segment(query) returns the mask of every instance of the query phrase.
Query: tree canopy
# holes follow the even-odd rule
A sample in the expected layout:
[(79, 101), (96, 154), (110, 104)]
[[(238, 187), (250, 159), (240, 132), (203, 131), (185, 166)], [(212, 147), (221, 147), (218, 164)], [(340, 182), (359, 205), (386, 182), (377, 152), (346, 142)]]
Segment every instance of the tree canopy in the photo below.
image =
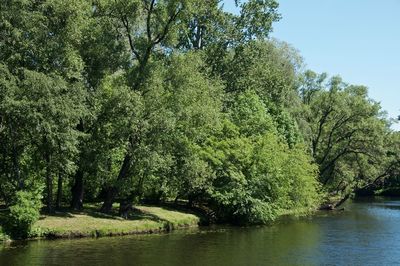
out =
[(273, 23), (280, 19), (277, 0), (234, 1), (241, 11), (237, 15), (225, 12), (220, 0), (97, 0), (90, 2), (82, 0), (65, 1), (45, 0), (5, 0), (0, 3), (0, 201), (7, 206), (27, 205), (27, 198), (40, 199), (42, 195), (48, 212), (65, 205), (82, 210), (84, 202), (102, 202), (101, 212), (111, 212), (114, 203), (119, 203), (119, 213), (125, 217), (134, 204), (143, 201), (154, 203), (172, 202), (202, 209), (219, 221), (238, 223), (266, 223), (285, 213), (303, 213), (316, 209), (329, 198), (345, 199), (355, 191), (389, 180), (395, 181), (399, 174), (400, 135), (390, 129), (390, 123), (378, 103), (369, 98), (367, 87), (344, 83), (340, 78), (305, 70), (300, 54), (288, 44), (269, 38)]

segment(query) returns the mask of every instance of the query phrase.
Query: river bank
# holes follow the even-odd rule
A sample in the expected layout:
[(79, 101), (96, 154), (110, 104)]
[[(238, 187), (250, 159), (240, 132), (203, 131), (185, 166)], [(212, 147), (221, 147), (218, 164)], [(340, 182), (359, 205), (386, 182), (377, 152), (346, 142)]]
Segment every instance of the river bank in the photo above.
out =
[[(200, 218), (198, 215), (185, 211), (171, 209), (166, 207), (144, 206), (137, 206), (127, 219), (120, 218), (116, 213), (109, 215), (98, 212), (98, 207), (94, 205), (85, 206), (85, 210), (81, 212), (74, 212), (67, 210), (57, 212), (51, 215), (45, 214), (41, 215), (39, 221), (35, 223), (29, 236), (30, 239), (43, 239), (93, 237), (129, 235), (172, 231), (171, 230), (190, 227), (196, 227), (200, 222)], [(9, 239), (0, 226), (0, 241)], [(0, 216), (0, 223), (4, 224), (5, 216)]]
[[(68, 208), (61, 209), (53, 214), (42, 213), (39, 220), (34, 224), (31, 231), (28, 236), (29, 240), (40, 239), (62, 239), (85, 238), (92, 238), (110, 236), (118, 236), (159, 233), (172, 231), (172, 230), (197, 227), (201, 224), (210, 224), (210, 217), (206, 217), (205, 213), (199, 210), (188, 209), (182, 206), (171, 205), (157, 206), (136, 206), (130, 213), (127, 219), (121, 218), (118, 214), (118, 208), (117, 204), (114, 206), (111, 214), (106, 214), (99, 212), (100, 204), (86, 204), (83, 211), (73, 211)], [(283, 210), (277, 214), (276, 222), (287, 217), (296, 217), (307, 216), (315, 213), (318, 209), (304, 209)], [(0, 214), (0, 241), (8, 241), (13, 240), (4, 232), (6, 231), (1, 228), (5, 226), (6, 218), (6, 212), (4, 209)], [(270, 224), (274, 223), (272, 220)]]
[(397, 265), (400, 257), (400, 230), (398, 223), (400, 216), (400, 198), (387, 198), (376, 197), (368, 198), (351, 199), (342, 206), (346, 209), (340, 212), (330, 211), (322, 211), (306, 217), (284, 219), (267, 226), (251, 226), (245, 227), (217, 225), (195, 228), (188, 230), (176, 230), (166, 234), (137, 235), (120, 237), (71, 239), (65, 240), (17, 241), (4, 245), (0, 245), (0, 265), (125, 265), (129, 264), (154, 266), (163, 265), (185, 266), (190, 265), (230, 266), (243, 265)]

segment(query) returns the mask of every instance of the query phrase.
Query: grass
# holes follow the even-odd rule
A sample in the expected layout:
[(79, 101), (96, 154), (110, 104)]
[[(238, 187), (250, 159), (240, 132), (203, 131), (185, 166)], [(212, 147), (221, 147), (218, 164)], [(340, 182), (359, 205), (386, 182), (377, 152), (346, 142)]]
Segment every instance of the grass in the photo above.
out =
[(115, 215), (107, 215), (97, 212), (98, 207), (94, 205), (84, 207), (86, 211), (80, 212), (72, 212), (68, 211), (58, 212), (53, 215), (42, 215), (40, 219), (33, 227), (31, 235), (32, 238), (62, 238), (85, 237), (94, 237), (119, 235), (138, 234), (159, 232), (168, 231), (179, 228), (197, 226), (200, 220), (198, 216), (188, 213), (169, 209), (164, 207), (142, 206), (137, 206), (127, 219), (123, 219)]

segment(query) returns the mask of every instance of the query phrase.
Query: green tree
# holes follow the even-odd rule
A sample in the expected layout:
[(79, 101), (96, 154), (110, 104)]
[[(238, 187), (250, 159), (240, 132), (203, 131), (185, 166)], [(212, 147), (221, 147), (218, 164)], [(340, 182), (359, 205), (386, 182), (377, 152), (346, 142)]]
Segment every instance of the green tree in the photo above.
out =
[[(0, 60), (12, 73), (18, 81), (16, 92), (13, 96), (15, 102), (9, 107), (8, 122), (11, 127), (11, 116), (16, 117), (26, 113), (32, 116), (37, 112), (47, 117), (49, 109), (52, 113), (50, 120), (62, 120), (71, 111), (70, 107), (78, 111), (84, 108), (78, 107), (83, 101), (85, 96), (82, 92), (84, 85), (83, 75), (84, 64), (79, 54), (79, 50), (87, 18), (91, 11), (91, 5), (86, 1), (80, 0), (65, 2), (49, 0), (43, 1), (23, 0), (1, 2), (0, 29), (0, 45), (2, 52), (0, 56)], [(32, 139), (36, 130), (27, 129), (33, 124), (22, 122), (17, 125), (12, 125), (14, 132), (17, 128), (24, 128), (17, 137), (21, 140), (22, 151), (15, 153), (14, 157), (25, 158), (19, 164), (23, 163), (29, 171), (37, 167), (27, 166), (34, 156), (29, 153), (45, 153), (45, 147), (57, 145), (47, 136), (45, 141)], [(58, 142), (60, 146), (58, 150), (71, 148), (60, 147), (75, 137), (66, 133), (62, 136), (57, 133)], [(57, 118), (53, 107), (61, 109), (64, 100), (68, 110)], [(58, 174), (60, 183), (59, 192), (62, 190), (62, 175), (71, 173), (69, 162), (66, 167), (66, 173)], [(76, 126), (64, 121), (59, 126), (61, 127), (67, 125), (73, 129), (66, 128), (65, 132), (73, 132)], [(43, 106), (32, 107), (34, 99), (41, 101)], [(78, 104), (69, 105), (70, 100), (61, 96), (69, 97), (75, 95), (70, 99)], [(30, 122), (45, 123), (37, 117)], [(19, 115), (16, 110), (22, 106), (26, 107)], [(47, 182), (49, 185), (47, 190), (52, 190), (51, 182)], [(38, 87), (45, 87), (43, 94)], [(12, 142), (18, 142), (11, 134)], [(55, 90), (48, 88), (48, 86), (56, 86)], [(56, 148), (52, 147), (53, 151), (46, 153), (53, 154)], [(76, 111), (71, 119), (75, 121)], [(60, 98), (53, 93), (61, 93)], [(75, 94), (79, 94), (81, 98), (77, 99)], [(28, 99), (24, 97), (32, 97), (31, 103)], [(36, 79), (39, 83), (31, 84)], [(53, 166), (48, 166), (50, 173), (50, 168), (56, 168)], [(62, 193), (57, 193), (60, 199)], [(32, 84), (36, 88), (29, 88)], [(27, 121), (25, 117), (20, 121)], [(49, 157), (46, 161), (53, 161)], [(61, 139), (66, 136), (66, 141)], [(45, 127), (51, 127), (47, 123)], [(44, 142), (50, 142), (44, 146)], [(48, 192), (49, 197), (53, 194)], [(5, 105), (11, 102), (4, 102)], [(24, 93), (23, 89), (28, 89)]]
[(207, 191), (210, 203), (219, 218), (226, 221), (232, 221), (238, 223), (264, 223), (275, 219), (277, 215), (289, 210), (303, 211), (315, 207), (318, 203), (318, 185), (316, 177), (317, 173), (316, 168), (301, 146), (290, 147), (279, 135), (276, 124), (268, 113), (267, 109), (255, 92), (246, 91), (238, 95), (230, 110), (231, 121), (227, 120), (224, 125), (221, 135), (210, 138), (209, 147), (204, 150), (204, 157), (210, 165), (215, 173), (213, 184)]
[[(2, 144), (6, 147), (11, 144), (13, 151), (9, 153), (15, 173), (14, 177), (19, 184), (18, 188), (24, 188), (26, 180), (33, 176), (43, 176), (47, 185), (47, 206), (49, 211), (53, 211), (53, 178), (59, 174), (68, 175), (74, 172), (74, 157), (77, 153), (77, 141), (79, 134), (75, 128), (82, 110), (82, 91), (80, 87), (70, 88), (61, 78), (56, 76), (52, 77), (33, 71), (26, 70), (21, 73), (21, 78), (14, 77), (15, 81), (13, 88), (7, 88), (9, 96), (2, 102), (1, 111), (6, 143)], [(7, 140), (12, 140), (9, 144)], [(3, 159), (7, 161), (7, 157)]]
[(376, 177), (384, 157), (384, 140), (388, 127), (386, 120), (381, 116), (379, 104), (369, 99), (367, 93), (367, 88), (360, 86), (347, 85), (338, 77), (333, 77), (326, 85), (328, 89), (322, 88), (320, 77), (314, 76), (302, 90), (305, 97), (305, 102), (310, 102), (305, 107), (307, 120), (310, 126), (310, 133), (311, 152), (320, 169), (320, 181), (332, 195), (347, 196), (357, 187), (367, 184)]

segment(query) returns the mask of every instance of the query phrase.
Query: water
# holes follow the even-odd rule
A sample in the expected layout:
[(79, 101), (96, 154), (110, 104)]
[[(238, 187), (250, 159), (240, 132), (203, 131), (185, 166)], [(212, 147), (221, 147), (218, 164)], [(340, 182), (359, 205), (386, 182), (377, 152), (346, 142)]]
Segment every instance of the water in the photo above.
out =
[(148, 235), (113, 238), (43, 241), (32, 241), (0, 247), (0, 265), (162, 265), (271, 265), (400, 265), (400, 199), (364, 199), (347, 203), (345, 212), (323, 212), (308, 218), (286, 220), (272, 226), (240, 228), (230, 227), (217, 227), (178, 231), (170, 234)]

